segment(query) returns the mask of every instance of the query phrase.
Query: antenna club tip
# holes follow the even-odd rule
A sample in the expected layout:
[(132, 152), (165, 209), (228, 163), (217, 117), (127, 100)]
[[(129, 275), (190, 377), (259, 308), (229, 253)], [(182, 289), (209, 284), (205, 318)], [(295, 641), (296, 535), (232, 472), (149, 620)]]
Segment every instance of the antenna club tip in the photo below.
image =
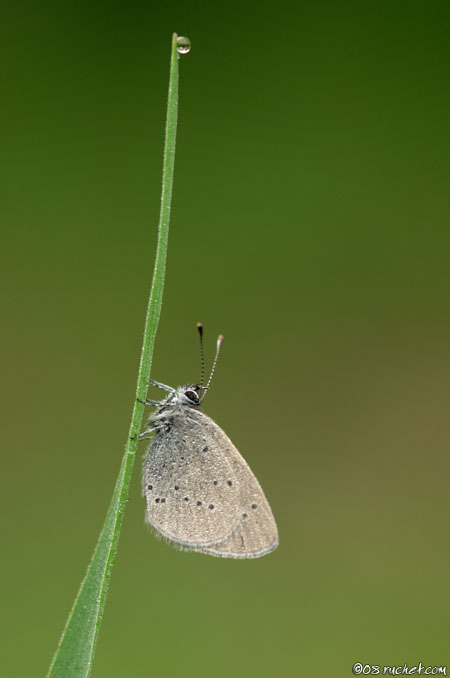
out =
[(197, 322), (196, 327), (197, 325), (197, 329), (200, 334), (203, 334), (203, 324), (201, 322)]
[(223, 335), (219, 335), (217, 341), (218, 346), (221, 346), (222, 343), (224, 338)]

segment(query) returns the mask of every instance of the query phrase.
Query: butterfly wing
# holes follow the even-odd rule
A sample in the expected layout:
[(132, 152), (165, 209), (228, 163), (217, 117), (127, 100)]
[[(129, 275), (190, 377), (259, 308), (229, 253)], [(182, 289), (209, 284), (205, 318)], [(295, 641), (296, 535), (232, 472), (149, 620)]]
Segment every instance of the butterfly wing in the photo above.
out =
[(221, 557), (244, 558), (255, 558), (263, 556), (274, 550), (278, 545), (278, 536), (276, 524), (269, 505), (260, 487), (258, 493), (256, 489), (257, 479), (253, 476), (253, 480), (251, 493), (245, 493), (241, 502), (241, 508), (247, 509), (242, 512), (239, 524), (232, 534), (220, 542), (200, 550), (205, 553)]
[(223, 450), (223, 443), (218, 426), (214, 431), (209, 424), (212, 420), (199, 411), (193, 410), (188, 416), (174, 417), (168, 430), (157, 432), (144, 462), (143, 489), (147, 504), (146, 521), (167, 540), (187, 549), (200, 550), (223, 540), (233, 532), (239, 521), (239, 505), (240, 487), (232, 464)]
[(147, 506), (146, 519), (165, 539), (184, 548), (224, 557), (249, 558), (262, 556), (274, 549), (278, 543), (277, 529), (270, 507), (256, 478), (243, 458), (223, 430), (210, 418), (199, 410), (192, 410), (189, 417), (175, 417), (169, 430), (158, 432), (149, 450), (144, 464), (143, 483)]
[[(239, 523), (230, 535), (223, 540), (213, 545), (203, 548), (202, 552), (221, 557), (244, 558), (256, 558), (268, 554), (278, 546), (278, 533), (276, 523), (269, 504), (259, 483), (249, 466), (229, 439), (225, 436), (228, 442), (227, 453), (228, 459), (234, 465), (235, 474), (239, 476)], [(213, 422), (213, 426), (218, 426)]]

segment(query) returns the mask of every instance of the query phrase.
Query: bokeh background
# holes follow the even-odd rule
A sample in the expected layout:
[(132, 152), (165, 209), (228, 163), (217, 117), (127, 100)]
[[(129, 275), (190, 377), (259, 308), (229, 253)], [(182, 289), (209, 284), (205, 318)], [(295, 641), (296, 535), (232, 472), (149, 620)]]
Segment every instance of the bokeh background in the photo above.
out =
[(250, 2), (23, 2), (3, 2), (1, 13), (1, 198), (3, 304), (1, 333), (3, 441), (1, 502), (4, 642), (0, 672), (7, 677), (44, 676), (98, 536), (117, 475), (131, 413), (156, 236), (171, 33), (189, 35), (193, 51), (180, 62), (180, 115), (167, 281), (152, 375), (174, 385), (199, 378), (199, 356), (195, 322), (205, 324), (207, 360), (212, 360), (217, 333), (226, 335), (222, 355), (205, 409), (226, 430), (254, 469), (271, 503), (279, 525), (280, 548), (258, 561), (230, 561), (177, 551), (154, 539), (145, 527), (138, 458), (93, 672), (95, 678), (163, 676), (350, 676), (353, 663), (384, 665), (449, 665), (450, 468), (449, 159), (449, 2)]

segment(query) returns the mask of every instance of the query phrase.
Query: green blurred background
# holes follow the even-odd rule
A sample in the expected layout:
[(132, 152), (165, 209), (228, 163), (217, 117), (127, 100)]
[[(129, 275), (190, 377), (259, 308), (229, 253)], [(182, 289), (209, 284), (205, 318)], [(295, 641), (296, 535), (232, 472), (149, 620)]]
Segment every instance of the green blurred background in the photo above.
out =
[(156, 238), (171, 33), (189, 35), (193, 51), (181, 60), (179, 131), (166, 289), (152, 376), (174, 385), (199, 378), (197, 319), (205, 324), (207, 359), (211, 361), (218, 332), (225, 334), (222, 356), (205, 409), (226, 430), (254, 469), (271, 503), (279, 525), (280, 548), (258, 561), (230, 561), (176, 551), (152, 537), (145, 526), (137, 461), (93, 673), (93, 678), (164, 676), (350, 676), (353, 663), (449, 665), (450, 466), (449, 161), (449, 2), (252, 2), (246, 3), (30, 2), (4, 3), (1, 12), (1, 135), (3, 326), (1, 335), (4, 455), (1, 493), (4, 642), (0, 670), (7, 677), (44, 676), (102, 524), (118, 471), (131, 413)]

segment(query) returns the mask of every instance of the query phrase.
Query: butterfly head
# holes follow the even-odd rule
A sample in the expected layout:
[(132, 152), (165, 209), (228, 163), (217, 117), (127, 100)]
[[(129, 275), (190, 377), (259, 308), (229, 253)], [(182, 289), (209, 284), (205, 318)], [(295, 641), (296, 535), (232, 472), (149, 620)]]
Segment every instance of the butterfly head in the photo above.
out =
[(195, 407), (199, 406), (201, 403), (201, 385), (187, 385), (180, 388), (178, 393), (180, 404)]

